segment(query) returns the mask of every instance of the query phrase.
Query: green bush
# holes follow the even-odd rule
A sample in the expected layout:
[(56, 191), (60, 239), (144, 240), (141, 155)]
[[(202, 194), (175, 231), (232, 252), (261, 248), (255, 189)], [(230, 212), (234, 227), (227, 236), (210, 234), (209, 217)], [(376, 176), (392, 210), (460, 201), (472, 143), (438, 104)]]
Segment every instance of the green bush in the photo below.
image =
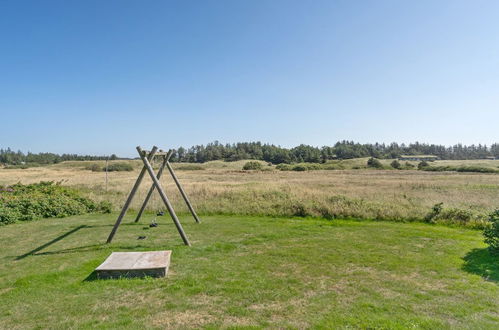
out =
[(340, 163), (317, 163), (303, 162), (305, 163), (291, 164), (277, 164), (276, 169), (283, 171), (301, 171), (322, 170), (340, 170), (345, 169), (344, 165)]
[(263, 166), (260, 162), (254, 161), (250, 161), (246, 163), (245, 163), (243, 167), (243, 170), (262, 170)]
[(401, 165), (399, 161), (397, 160), (395, 160), (391, 162), (390, 166), (395, 169), (401, 169)]
[(414, 165), (408, 162), (405, 162), (405, 166), (407, 169), (411, 169), (415, 167)]
[(290, 171), (292, 167), (290, 164), (280, 163), (282, 164), (278, 164), (276, 167), (277, 170), (286, 171)]
[(177, 170), (191, 171), (194, 170), (204, 170), (204, 168), (202, 165), (192, 164), (184, 164), (177, 166), (176, 169)]
[(296, 165), (292, 167), (292, 170), (295, 171), (306, 171), (308, 170), (307, 166), (303, 165)]
[(477, 212), (471, 209), (464, 209), (452, 207), (450, 208), (444, 208), (442, 203), (438, 203), (433, 206), (431, 211), (423, 218), (424, 222), (431, 223), (451, 224), (455, 225), (464, 226), (472, 228), (483, 229), (486, 221), (486, 217), (483, 213)]
[(367, 166), (373, 168), (379, 168), (377, 169), (383, 168), (383, 166), (381, 162), (377, 159), (372, 157), (370, 158), (369, 158), (367, 162)]
[(473, 213), (469, 210), (465, 209), (453, 208), (447, 208), (449, 209), (444, 209), (436, 219), (442, 221), (440, 222), (449, 223), (455, 223), (465, 225), (471, 222), (473, 218)]
[[(122, 162), (120, 163), (113, 163), (109, 165), (108, 164), (107, 170), (108, 172), (119, 171), (133, 171), (133, 169), (134, 169), (132, 165), (128, 163), (124, 163)], [(105, 171), (105, 168), (104, 169)]]
[(422, 161), (418, 164), (418, 169), (423, 170), (421, 169), (425, 169), (429, 167), (429, 164), (425, 161), (424, 160)]
[(3, 225), (13, 223), (18, 219), (20, 219), (21, 215), (18, 211), (18, 210), (11, 208), (7, 207), (4, 205), (0, 204), (0, 225)]
[(488, 222), (483, 234), (485, 238), (485, 243), (489, 245), (489, 250), (495, 253), (499, 253), (499, 208), (489, 215)]
[(442, 203), (438, 203), (433, 206), (431, 212), (426, 215), (424, 219), (425, 222), (431, 223), (435, 223), (436, 221), (436, 217), (438, 217), (442, 211), (443, 207), (443, 203), (441, 202)]
[(103, 171), (103, 169), (100, 165), (96, 164), (90, 164), (85, 167), (86, 170), (91, 170), (93, 172), (98, 172)]
[(63, 217), (91, 212), (111, 212), (111, 204), (107, 202), (97, 203), (89, 199), (82, 196), (77, 190), (62, 186), (53, 182), (41, 182), (35, 184), (23, 185), (19, 183), (8, 187), (0, 187), (0, 224), (7, 224), (19, 221), (30, 221), (42, 218), (57, 217)]
[(417, 167), (420, 169), (425, 171), (429, 171), (440, 172), (445, 171), (466, 172), (488, 173), (499, 173), (499, 171), (496, 170), (492, 168), (476, 166), (458, 166), (460, 167), (452, 166), (431, 166), (427, 165), (427, 166)]
[[(122, 162), (117, 162), (119, 163), (112, 163), (108, 165), (107, 170), (108, 172), (119, 171), (133, 171), (133, 167), (131, 164)], [(91, 163), (93, 164), (87, 164), (85, 167), (86, 170), (90, 170), (94, 172), (99, 172), (106, 171), (106, 167), (96, 163)]]
[(498, 173), (499, 171), (496, 170), (492, 168), (483, 167), (475, 166), (461, 166), (456, 169), (457, 172), (469, 172), (488, 173)]
[(42, 166), (38, 163), (31, 162), (23, 164), (8, 165), (3, 168), (5, 169), (25, 169), (34, 167), (38, 167)]
[(327, 163), (322, 165), (322, 169), (327, 170), (343, 170), (345, 169), (345, 165), (341, 163), (337, 162), (335, 163)]

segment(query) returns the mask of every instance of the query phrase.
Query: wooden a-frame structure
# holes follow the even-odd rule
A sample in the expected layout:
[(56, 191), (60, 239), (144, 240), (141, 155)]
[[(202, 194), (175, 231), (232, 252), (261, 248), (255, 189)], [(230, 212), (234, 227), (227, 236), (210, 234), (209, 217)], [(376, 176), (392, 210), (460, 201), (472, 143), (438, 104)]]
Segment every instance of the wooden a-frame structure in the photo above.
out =
[[(159, 181), (166, 166), (196, 222), (200, 224), (200, 220), (181, 185), (169, 161), (169, 160), (173, 153), (173, 149), (168, 152), (158, 151), (158, 148), (155, 146), (149, 151), (142, 150), (138, 145), (137, 150), (144, 165), (126, 201), (107, 240), (107, 244), (111, 242), (137, 191), (141, 183), (146, 172), (149, 174), (153, 182), (135, 220), (135, 223), (139, 221), (154, 191), (157, 190), (169, 213), (185, 245), (190, 246), (190, 243), (174, 210)], [(156, 175), (151, 163), (157, 155), (162, 158), (162, 162)]]

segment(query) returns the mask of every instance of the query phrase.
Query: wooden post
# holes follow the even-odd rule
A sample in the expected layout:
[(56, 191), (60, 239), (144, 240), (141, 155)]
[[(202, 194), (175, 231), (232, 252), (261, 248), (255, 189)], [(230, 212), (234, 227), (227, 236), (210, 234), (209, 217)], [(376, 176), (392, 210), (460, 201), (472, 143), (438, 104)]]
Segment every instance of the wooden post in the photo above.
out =
[(106, 159), (105, 168), (105, 190), (107, 193), (108, 189), (108, 167), (109, 155)]
[(190, 211), (196, 222), (199, 223), (201, 222), (190, 202), (177, 177), (169, 161), (167, 161), (166, 164), (170, 173), (174, 180), (180, 192)]
[[(141, 171), (130, 193), (114, 226), (106, 242), (106, 243), (110, 243), (115, 235), (118, 228), (130, 205), (136, 192), (138, 189), (147, 170), (146, 166), (144, 166)], [(146, 158), (141, 153), (141, 158), (149, 159), (153, 158), (158, 148), (154, 146)]]
[(155, 174), (153, 169), (147, 157), (145, 156), (140, 147), (137, 147), (137, 150), (150, 176), (153, 181), (156, 188), (168, 210), (177, 229), (185, 245), (190, 246), (190, 243), (186, 235), (178, 218), (177, 217), (171, 204), (163, 190), (158, 179)]
[[(141, 207), (134, 222), (136, 222), (137, 223), (140, 219), (152, 195), (155, 189), (155, 187), (154, 182), (151, 186)], [(163, 162), (156, 176), (157, 176), (158, 180), (161, 178), (164, 169), (168, 160), (171, 156), (172, 152), (169, 153), (169, 154), (163, 157)]]

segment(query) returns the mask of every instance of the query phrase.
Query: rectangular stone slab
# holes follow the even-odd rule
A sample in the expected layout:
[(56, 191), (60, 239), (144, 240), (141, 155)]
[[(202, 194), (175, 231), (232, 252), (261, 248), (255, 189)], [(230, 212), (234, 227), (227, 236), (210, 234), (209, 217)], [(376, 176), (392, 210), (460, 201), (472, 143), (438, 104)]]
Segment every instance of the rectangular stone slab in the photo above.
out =
[(98, 278), (139, 277), (149, 276), (156, 277), (162, 277), (166, 276), (169, 266), (171, 253), (170, 249), (165, 251), (130, 252), (114, 252), (99, 266), (95, 270)]

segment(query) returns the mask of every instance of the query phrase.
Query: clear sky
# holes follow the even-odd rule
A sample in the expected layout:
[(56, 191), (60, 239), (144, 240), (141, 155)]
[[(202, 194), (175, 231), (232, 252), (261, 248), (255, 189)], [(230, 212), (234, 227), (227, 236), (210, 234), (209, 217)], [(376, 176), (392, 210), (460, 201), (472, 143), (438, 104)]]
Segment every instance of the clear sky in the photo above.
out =
[(407, 142), (418, 141), (443, 144), (499, 142), (499, 1), (398, 1), (332, 1), (252, 0), (182, 1), (68, 0), (55, 1), (1, 0), (0, 8), (0, 146), (36, 152), (42, 151), (102, 154), (134, 155), (136, 145), (148, 147), (153, 144), (166, 148), (212, 142), (263, 141), (288, 147), (303, 143), (319, 146), (345, 139), (361, 142)]

